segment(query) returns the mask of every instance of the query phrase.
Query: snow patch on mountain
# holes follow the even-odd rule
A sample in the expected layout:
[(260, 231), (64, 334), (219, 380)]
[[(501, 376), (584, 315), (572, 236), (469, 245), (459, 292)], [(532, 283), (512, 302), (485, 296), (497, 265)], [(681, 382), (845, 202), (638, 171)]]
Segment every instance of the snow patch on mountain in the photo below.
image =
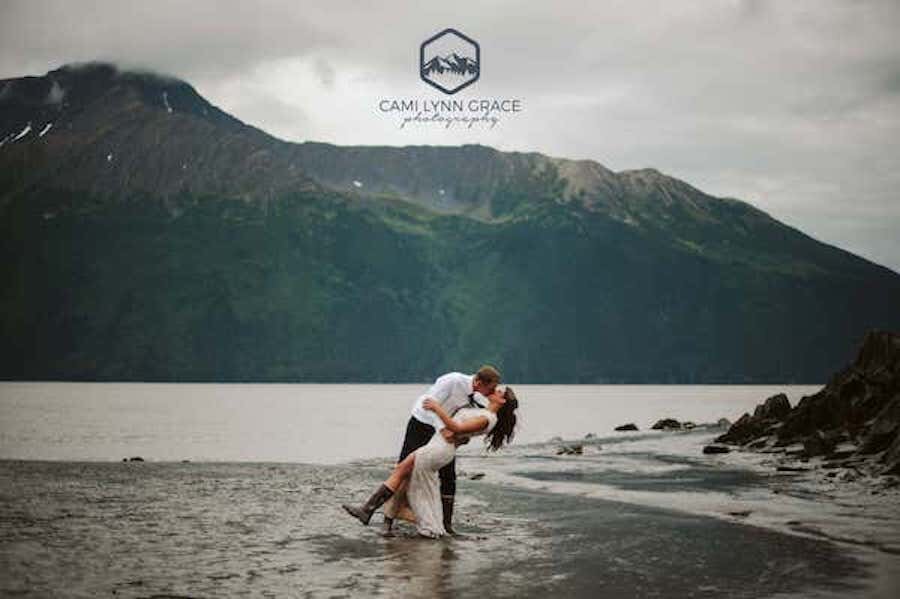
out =
[(31, 123), (29, 122), (23, 130), (16, 136), (12, 139), (12, 143), (13, 142), (17, 141), (27, 135), (31, 130)]

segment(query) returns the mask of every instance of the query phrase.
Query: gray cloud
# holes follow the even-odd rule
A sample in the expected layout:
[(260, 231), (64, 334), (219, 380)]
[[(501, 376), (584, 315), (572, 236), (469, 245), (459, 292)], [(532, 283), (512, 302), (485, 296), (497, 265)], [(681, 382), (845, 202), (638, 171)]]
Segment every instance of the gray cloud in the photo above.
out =
[(6, 75), (28, 70), (37, 70), (67, 62), (95, 60), (112, 60), (129, 67), (151, 68), (182, 77), (229, 77), (262, 61), (289, 56), (300, 56), (312, 49), (329, 43), (330, 34), (305, 17), (300, 3), (263, 1), (259, 2), (213, 1), (183, 2), (164, 0), (157, 2), (122, 2), (111, 0), (77, 3), (60, 0), (14, 1), (3, 3), (1, 27), (3, 51), (0, 66)]
[[(651, 2), (455, 2), (448, 6), (408, 1), (392, 3), (267, 1), (261, 2), (78, 2), (37, 0), (5, 2), (0, 9), (0, 77), (39, 74), (66, 62), (103, 58), (188, 78), (209, 99), (244, 120), (288, 140), (314, 139), (345, 144), (439, 144), (482, 143), (506, 150), (538, 151), (557, 156), (593, 159), (617, 170), (653, 166), (717, 195), (740, 197), (818, 238), (900, 270), (900, 202), (896, 201), (900, 160), (900, 4), (891, 0), (855, 2), (832, 0), (773, 2), (762, 0)], [(373, 110), (379, 97), (436, 97), (416, 78), (418, 43), (446, 26), (455, 26), (481, 42), (483, 77), (458, 97), (520, 97), (526, 111), (491, 130), (402, 129)]]
[(327, 60), (320, 56), (316, 58), (314, 65), (315, 71), (322, 85), (328, 88), (332, 88), (335, 80), (335, 70)]

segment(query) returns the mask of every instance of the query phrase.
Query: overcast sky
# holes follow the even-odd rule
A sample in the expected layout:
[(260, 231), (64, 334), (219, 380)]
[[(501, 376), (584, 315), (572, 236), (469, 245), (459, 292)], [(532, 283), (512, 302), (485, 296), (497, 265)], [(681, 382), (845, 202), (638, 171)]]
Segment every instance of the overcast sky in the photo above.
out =
[[(101, 59), (161, 71), (187, 79), (209, 100), (239, 118), (289, 141), (319, 140), (342, 144), (440, 144), (481, 143), (504, 150), (537, 151), (550, 155), (595, 160), (614, 170), (653, 167), (713, 194), (742, 198), (808, 234), (900, 271), (900, 1), (715, 0), (498, 2), (354, 2), (155, 0), (145, 2), (0, 0), (0, 78), (40, 74), (67, 62)], [(426, 37), (453, 26), (481, 43), (481, 78), (454, 98), (522, 98), (525, 112), (505, 119), (494, 128), (398, 127), (397, 120), (377, 113), (379, 98), (447, 98), (418, 79), (418, 46)]]

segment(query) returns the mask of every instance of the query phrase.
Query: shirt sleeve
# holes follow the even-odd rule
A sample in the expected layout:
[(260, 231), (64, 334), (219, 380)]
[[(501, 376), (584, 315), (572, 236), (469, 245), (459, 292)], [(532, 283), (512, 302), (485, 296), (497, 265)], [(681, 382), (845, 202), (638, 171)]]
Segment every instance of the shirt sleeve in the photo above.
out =
[(449, 377), (443, 376), (438, 378), (435, 382), (426, 392), (421, 398), (432, 397), (442, 404), (450, 397), (452, 389), (452, 382)]
[(424, 409), (423, 403), (428, 397), (436, 399), (443, 407), (450, 396), (452, 391), (452, 378), (446, 375), (438, 378), (426, 392), (419, 397), (414, 406), (413, 411), (413, 415), (422, 422), (433, 426), (437, 432), (445, 427), (442, 420), (434, 412)]

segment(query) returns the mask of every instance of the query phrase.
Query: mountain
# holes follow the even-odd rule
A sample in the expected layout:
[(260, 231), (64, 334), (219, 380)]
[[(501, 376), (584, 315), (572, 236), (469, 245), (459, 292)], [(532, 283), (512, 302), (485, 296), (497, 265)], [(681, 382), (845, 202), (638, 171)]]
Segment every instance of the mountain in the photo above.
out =
[(467, 57), (461, 56), (454, 52), (445, 56), (435, 56), (425, 63), (422, 69), (422, 74), (427, 75), (434, 73), (442, 74), (448, 71), (455, 74), (462, 75), (475, 73), (478, 69), (477, 62)]
[(614, 172), (598, 164), (479, 146), (342, 147), (323, 143), (287, 143), (221, 112), (182, 80), (95, 63), (65, 66), (44, 76), (0, 80), (0, 359), (0, 378), (37, 380), (292, 381), (422, 381), (451, 369), (470, 370), (485, 362), (497, 364), (511, 381), (568, 383), (633, 382), (819, 382), (848, 359), (847, 351), (868, 329), (900, 329), (900, 275), (809, 237), (740, 200), (714, 197), (652, 169)]
[[(180, 191), (258, 197), (311, 182), (287, 163), (288, 157), (276, 149), (287, 145), (217, 109), (199, 95), (192, 87), (181, 81), (145, 73), (118, 72), (112, 65), (102, 64), (63, 67), (44, 76), (0, 81), (0, 141), (0, 148), (6, 189), (52, 188), (83, 191), (92, 195), (145, 193), (164, 198)], [(15, 142), (11, 139), (29, 126), (31, 132)], [(47, 126), (51, 127), (43, 137), (37, 136)]]

